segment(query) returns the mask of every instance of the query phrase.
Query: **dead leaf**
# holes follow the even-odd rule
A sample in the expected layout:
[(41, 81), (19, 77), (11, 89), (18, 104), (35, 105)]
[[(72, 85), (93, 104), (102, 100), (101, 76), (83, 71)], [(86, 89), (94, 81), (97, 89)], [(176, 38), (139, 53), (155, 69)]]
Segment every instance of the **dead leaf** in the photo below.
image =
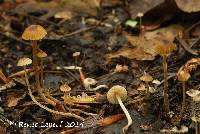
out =
[(104, 118), (100, 120), (99, 120), (97, 124), (99, 125), (97, 126), (104, 127), (105, 127), (117, 122), (120, 120), (121, 120), (126, 116), (123, 114), (115, 114), (117, 115), (112, 115), (108, 117)]
[(183, 26), (179, 25), (170, 25), (170, 26), (162, 28), (156, 29), (158, 30), (150, 31), (145, 32), (145, 39), (149, 40), (154, 39), (158, 37), (164, 38), (166, 40), (173, 42), (175, 38), (178, 34), (183, 32), (184, 28)]
[(24, 96), (20, 93), (13, 93), (7, 96), (7, 106), (9, 107), (13, 107), (17, 105), (19, 100), (21, 100), (23, 97)]
[[(9, 78), (13, 78), (19, 76), (24, 76), (25, 75), (25, 71), (23, 70), (21, 71), (19, 71), (15, 73), (10, 75), (10, 76), (7, 77)], [(29, 73), (33, 71), (33, 69), (26, 69), (26, 72)]]
[(177, 5), (182, 11), (191, 13), (192, 12), (196, 12), (200, 11), (200, 1), (198, 0), (175, 0), (175, 1)]
[(110, 63), (111, 59), (116, 58), (118, 58), (122, 56), (130, 59), (143, 60), (153, 60), (154, 58), (153, 56), (145, 52), (143, 52), (145, 51), (141, 49), (143, 48), (122, 48), (117, 51), (109, 54), (108, 54), (105, 56), (107, 60), (108, 63), (109, 61)]
[(136, 18), (137, 17), (137, 13), (140, 12), (145, 13), (152, 9), (153, 8), (165, 2), (163, 1), (165, 0), (131, 0), (133, 1), (129, 1), (129, 3), (128, 3), (130, 7), (129, 6), (129, 10), (131, 14), (132, 19), (133, 18)]

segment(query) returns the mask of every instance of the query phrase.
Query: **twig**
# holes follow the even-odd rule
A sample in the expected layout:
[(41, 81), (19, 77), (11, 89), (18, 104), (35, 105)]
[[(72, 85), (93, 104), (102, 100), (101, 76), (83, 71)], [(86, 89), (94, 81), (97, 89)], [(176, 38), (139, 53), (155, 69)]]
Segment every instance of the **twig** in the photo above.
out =
[(186, 51), (194, 55), (198, 55), (198, 53), (194, 50), (190, 48), (184, 40), (178, 37), (176, 37), (176, 38)]
[(26, 83), (28, 88), (29, 94), (34, 103), (40, 107), (48, 111), (49, 112), (60, 115), (71, 117), (73, 117), (82, 121), (86, 120), (82, 117), (72, 113), (69, 113), (61, 112), (50, 109), (47, 107), (41, 104), (37, 101), (33, 95), (30, 87), (30, 82), (29, 84), (27, 73), (25, 72)]
[(85, 27), (81, 29), (75, 31), (71, 33), (65, 34), (64, 37), (67, 37), (77, 34), (90, 30), (96, 28), (96, 26), (93, 26), (89, 27)]

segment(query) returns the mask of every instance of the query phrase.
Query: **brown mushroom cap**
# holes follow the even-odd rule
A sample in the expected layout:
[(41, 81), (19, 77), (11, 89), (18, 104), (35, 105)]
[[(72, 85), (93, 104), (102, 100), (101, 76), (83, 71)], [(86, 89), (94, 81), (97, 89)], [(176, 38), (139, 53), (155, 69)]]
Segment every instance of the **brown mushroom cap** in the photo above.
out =
[(167, 41), (166, 45), (158, 44), (155, 49), (156, 52), (160, 55), (161, 55), (161, 56), (170, 54), (171, 52), (176, 50), (176, 45), (172, 43)]
[(60, 90), (63, 92), (67, 92), (71, 91), (71, 87), (69, 87), (69, 85), (64, 83), (64, 85), (63, 83), (60, 87)]
[(125, 101), (127, 98), (127, 92), (125, 88), (121, 86), (117, 85), (115, 86), (113, 86), (107, 93), (107, 97), (108, 101), (112, 104), (118, 104), (118, 101), (116, 95), (117, 95), (122, 99), (120, 100)]
[(32, 63), (32, 60), (29, 58), (20, 58), (17, 64), (17, 66), (24, 66), (28, 65)]
[(46, 31), (42, 26), (38, 25), (30, 25), (30, 26), (26, 28), (22, 35), (22, 38), (25, 40), (39, 40), (45, 37), (47, 33)]
[(177, 75), (178, 80), (184, 82), (182, 81), (186, 81), (190, 78), (190, 74), (188, 72), (181, 70), (183, 71), (179, 71)]
[(39, 58), (43, 58), (47, 57), (47, 53), (41, 50), (37, 53), (37, 57)]
[(153, 77), (147, 73), (144, 74), (144, 75), (140, 77), (140, 81), (141, 80), (145, 82), (151, 82), (153, 79)]

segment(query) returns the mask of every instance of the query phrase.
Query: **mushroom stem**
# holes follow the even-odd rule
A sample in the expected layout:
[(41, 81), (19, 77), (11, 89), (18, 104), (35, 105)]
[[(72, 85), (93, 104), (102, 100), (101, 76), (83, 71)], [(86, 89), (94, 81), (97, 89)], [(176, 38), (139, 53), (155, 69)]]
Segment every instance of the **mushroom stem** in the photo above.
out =
[(24, 65), (25, 74), (25, 78), (29, 93), (30, 96), (33, 102), (40, 107), (48, 111), (49, 112), (60, 115), (71, 117), (73, 117), (82, 121), (86, 120), (82, 117), (72, 113), (69, 113), (61, 112), (50, 109), (47, 107), (39, 103), (35, 98), (32, 93), (29, 82), (27, 73), (26, 72), (26, 68)]
[(43, 69), (44, 71), (43, 66), (43, 60), (41, 58), (41, 62), (40, 65), (41, 63), (40, 67), (41, 71), (40, 73), (41, 77), (40, 75), (41, 79), (40, 77), (41, 84), (41, 87), (44, 88), (44, 73)]
[(76, 55), (75, 58), (75, 70), (77, 66), (77, 60), (78, 60)]
[(163, 55), (163, 64), (164, 78), (164, 87), (163, 92), (164, 100), (164, 104), (165, 114), (168, 114), (170, 112), (169, 103), (168, 95), (168, 91), (167, 87), (168, 89), (167, 76), (167, 55)]
[(180, 114), (180, 117), (184, 116), (183, 115), (184, 110), (185, 106), (186, 95), (185, 92), (186, 92), (185, 89), (186, 91), (185, 85), (185, 81), (183, 81), (182, 84), (183, 91), (182, 92), (183, 95), (182, 106)]
[(46, 97), (43, 93), (40, 83), (40, 75), (38, 71), (38, 60), (36, 55), (37, 53), (38, 48), (37, 43), (36, 39), (35, 41), (34, 39), (32, 42), (32, 46), (33, 52), (32, 50), (33, 64), (33, 68), (35, 72), (35, 76), (36, 86), (37, 91), (40, 97), (46, 102), (54, 106), (57, 104), (53, 101), (47, 98)]
[(37, 89), (40, 89), (39, 72), (38, 71), (38, 61), (36, 56), (37, 52), (37, 48), (38, 50), (37, 46), (37, 42), (38, 41), (34, 40), (32, 42), (32, 47), (33, 51), (32, 49), (33, 64), (33, 68), (35, 72), (35, 78)]
[(132, 124), (132, 119), (128, 111), (121, 100), (121, 99), (117, 94), (116, 97), (118, 101), (118, 102), (126, 116), (128, 121), (128, 124), (122, 128), (122, 132), (123, 134), (126, 133), (126, 132), (131, 124)]
[(200, 134), (198, 132), (198, 122), (195, 122), (195, 128), (196, 134)]

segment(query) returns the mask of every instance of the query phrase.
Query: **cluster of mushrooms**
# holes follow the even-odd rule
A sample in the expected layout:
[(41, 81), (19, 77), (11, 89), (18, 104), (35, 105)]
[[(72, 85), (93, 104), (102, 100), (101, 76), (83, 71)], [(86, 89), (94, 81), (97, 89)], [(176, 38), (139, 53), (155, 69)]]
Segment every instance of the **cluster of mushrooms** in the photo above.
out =
[[(34, 103), (40, 107), (52, 113), (76, 118), (80, 120), (84, 120), (84, 118), (78, 115), (74, 114), (70, 112), (62, 112), (53, 110), (39, 103), (35, 98), (32, 93), (31, 88), (28, 77), (29, 77), (27, 71), (26, 66), (27, 66), (33, 63), (32, 68), (34, 70), (35, 82), (35, 88), (38, 94), (44, 102), (53, 106), (56, 106), (59, 101), (52, 97), (47, 96), (44, 92), (44, 88), (43, 63), (43, 59), (48, 55), (43, 51), (41, 50), (37, 44), (37, 41), (45, 37), (47, 33), (43, 27), (39, 25), (32, 25), (25, 29), (25, 30), (21, 37), (25, 40), (30, 40), (32, 45), (32, 60), (29, 58), (22, 58), (18, 61), (17, 66), (22, 66), (24, 69), (26, 82), (29, 94)], [(133, 122), (131, 116), (126, 108), (123, 103), (127, 98), (127, 90), (123, 87), (119, 85), (114, 85), (107, 93), (107, 100), (112, 104), (119, 104), (126, 116), (128, 121), (128, 124), (122, 128), (122, 133), (126, 133), (126, 132)], [(168, 45), (159, 44), (156, 48), (157, 53), (161, 55), (163, 58), (164, 83), (163, 93), (164, 99), (164, 109), (167, 117), (170, 112), (169, 100), (168, 96), (167, 71), (167, 57), (172, 51), (176, 50), (176, 46), (172, 43), (168, 43)], [(200, 101), (200, 91), (196, 90), (191, 90), (186, 92), (185, 86), (185, 82), (190, 78), (190, 74), (184, 70), (180, 70), (177, 74), (178, 80), (182, 82), (183, 88), (183, 97), (182, 106), (180, 114), (182, 117), (183, 115), (185, 104), (186, 93), (193, 98), (194, 103)], [(79, 68), (79, 72), (84, 86), (86, 90), (91, 91), (95, 91), (101, 88), (108, 88), (108, 85), (100, 85), (94, 88), (90, 87), (93, 85), (96, 85), (97, 81), (91, 78), (85, 78), (82, 73), (81, 69)], [(145, 82), (145, 86), (149, 88), (149, 83), (154, 79), (149, 74), (145, 73), (140, 79)], [(63, 84), (60, 88), (63, 93), (64, 91), (64, 97), (69, 97), (71, 88), (67, 85)], [(193, 116), (192, 120), (197, 124), (199, 121), (200, 117), (195, 115), (195, 110), (193, 110)], [(75, 57), (75, 68), (77, 68), (77, 56), (81, 54), (77, 52), (72, 55)], [(146, 98), (148, 99), (150, 92), (148, 88), (146, 91)], [(196, 134), (198, 134), (198, 129), (196, 129)], [(92, 115), (94, 114), (89, 114)]]
[[(33, 63), (32, 69), (34, 70), (35, 78), (35, 90), (36, 88), (38, 94), (41, 98), (41, 99), (47, 103), (53, 105), (51, 106), (56, 106), (56, 102), (57, 103), (55, 98), (53, 99), (46, 96), (44, 92), (43, 63), (43, 58), (47, 57), (47, 54), (43, 51), (41, 50), (37, 44), (37, 41), (42, 39), (46, 36), (47, 32), (46, 31), (42, 26), (38, 25), (32, 25), (25, 29), (25, 30), (23, 34), (22, 33), (22, 38), (25, 40), (29, 40), (31, 41), (32, 49), (32, 59), (25, 57), (22, 58), (18, 60), (17, 66), (19, 66), (23, 67), (24, 71), (25, 77), (26, 82), (30, 97), (31, 97), (32, 101), (40, 107), (52, 113), (65, 116), (72, 117), (76, 118), (83, 121), (85, 119), (84, 118), (75, 114), (71, 113), (56, 111), (49, 108), (43, 105), (36, 100), (32, 93), (31, 88), (31, 84), (30, 86), (27, 70), (27, 66)], [(128, 120), (128, 124), (121, 130), (124, 134), (132, 123), (132, 120), (130, 115), (128, 111), (125, 107), (123, 103), (123, 101), (125, 101), (127, 97), (127, 92), (125, 88), (117, 85), (118, 86), (114, 86), (108, 91), (107, 96), (108, 101), (113, 104), (120, 104), (120, 105), (126, 116)], [(90, 78), (82, 78), (83, 80), (83, 84), (86, 90), (93, 91), (95, 91), (101, 88), (109, 88), (105, 85), (100, 85), (94, 88), (91, 88), (91, 85), (94, 85), (98, 82), (94, 79)], [(70, 96), (69, 92), (71, 89), (68, 85), (64, 84), (59, 88), (64, 92), (64, 96)], [(75, 69), (77, 65), (77, 58), (75, 64), (76, 64)], [(77, 53), (73, 55), (77, 57)], [(80, 69), (79, 70), (81, 73)]]

